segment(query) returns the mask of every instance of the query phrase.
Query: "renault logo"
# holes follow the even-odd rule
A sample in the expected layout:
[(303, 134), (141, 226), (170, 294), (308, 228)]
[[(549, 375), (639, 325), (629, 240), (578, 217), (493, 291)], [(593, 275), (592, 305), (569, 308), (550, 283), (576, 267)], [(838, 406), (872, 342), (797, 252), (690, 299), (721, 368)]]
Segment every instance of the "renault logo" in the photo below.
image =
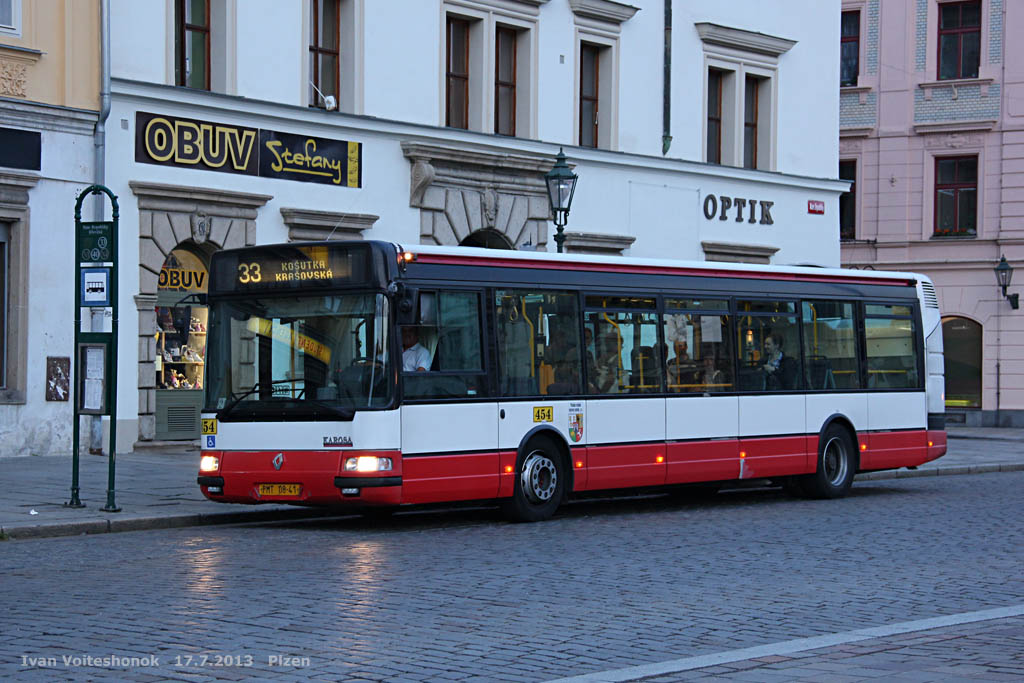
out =
[(276, 470), (280, 470), (284, 462), (284, 458), (283, 453), (279, 453), (272, 459), (272, 463), (275, 469)]

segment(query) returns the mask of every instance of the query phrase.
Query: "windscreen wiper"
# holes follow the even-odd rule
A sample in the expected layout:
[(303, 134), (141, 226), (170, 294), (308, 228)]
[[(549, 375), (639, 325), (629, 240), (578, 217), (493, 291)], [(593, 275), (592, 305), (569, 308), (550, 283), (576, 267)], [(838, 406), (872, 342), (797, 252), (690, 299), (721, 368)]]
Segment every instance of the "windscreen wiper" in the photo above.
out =
[(337, 406), (321, 400), (305, 400), (302, 405), (314, 409), (312, 412), (314, 418), (318, 416), (317, 410), (323, 411), (328, 416), (334, 417), (344, 421), (352, 421), (356, 412), (353, 408)]
[[(234, 408), (245, 398), (255, 393), (261, 389), (261, 383), (257, 382), (249, 389), (236, 396), (234, 393), (231, 394), (232, 400), (223, 408), (217, 412), (217, 416), (218, 420), (222, 420), (230, 415)], [(293, 379), (285, 379), (273, 380), (268, 384), (272, 387), (278, 384), (285, 384), (303, 381), (303, 378), (295, 378)]]

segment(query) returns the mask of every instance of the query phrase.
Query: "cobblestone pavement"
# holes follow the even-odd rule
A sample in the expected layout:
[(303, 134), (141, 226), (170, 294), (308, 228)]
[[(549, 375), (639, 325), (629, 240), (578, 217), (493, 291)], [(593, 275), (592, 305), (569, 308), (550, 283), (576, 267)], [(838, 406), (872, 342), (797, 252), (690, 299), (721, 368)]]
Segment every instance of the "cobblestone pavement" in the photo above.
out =
[[(9, 680), (243, 680), (262, 676), (279, 680), (538, 681), (605, 672), (952, 615), (1024, 605), (1024, 471), (857, 482), (850, 497), (835, 501), (794, 500), (775, 490), (730, 491), (706, 503), (660, 497), (576, 502), (545, 524), (513, 525), (500, 522), (493, 508), (405, 513), (376, 524), (353, 518), (122, 533), (0, 543), (0, 573), (5, 601), (0, 630), (0, 677)], [(661, 675), (658, 681), (716, 674), (743, 680), (860, 680), (897, 671), (907, 680), (1020, 677), (1021, 617), (1010, 617), (792, 653), (785, 660), (751, 661)], [(929, 660), (941, 669), (882, 667)]]

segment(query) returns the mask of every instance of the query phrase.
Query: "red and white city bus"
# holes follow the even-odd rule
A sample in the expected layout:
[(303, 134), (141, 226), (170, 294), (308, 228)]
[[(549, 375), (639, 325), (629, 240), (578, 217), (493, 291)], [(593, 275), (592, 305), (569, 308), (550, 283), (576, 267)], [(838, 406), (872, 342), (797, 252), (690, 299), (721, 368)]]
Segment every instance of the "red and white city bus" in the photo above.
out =
[(544, 520), (575, 492), (750, 479), (770, 479), (805, 497), (832, 498), (846, 495), (857, 472), (917, 466), (945, 454), (942, 336), (937, 298), (928, 277), (907, 273), (709, 263), (419, 246), (407, 250), (386, 242), (288, 243), (219, 252), (212, 257), (203, 448), (198, 482), (206, 498), (221, 502), (365, 507), (496, 499), (511, 520)]

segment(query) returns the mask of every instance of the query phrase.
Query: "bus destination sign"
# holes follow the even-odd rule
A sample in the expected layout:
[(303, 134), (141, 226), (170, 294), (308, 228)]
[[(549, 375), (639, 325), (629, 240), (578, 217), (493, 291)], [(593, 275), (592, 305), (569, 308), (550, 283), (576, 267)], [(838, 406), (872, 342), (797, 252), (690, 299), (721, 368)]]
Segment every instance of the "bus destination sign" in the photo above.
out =
[(277, 249), (258, 249), (240, 252), (234, 255), (233, 263), (220, 263), (217, 275), (219, 289), (242, 290), (306, 287), (318, 287), (347, 284), (365, 279), (365, 262), (367, 254), (363, 249), (347, 249), (324, 246), (299, 246)]

